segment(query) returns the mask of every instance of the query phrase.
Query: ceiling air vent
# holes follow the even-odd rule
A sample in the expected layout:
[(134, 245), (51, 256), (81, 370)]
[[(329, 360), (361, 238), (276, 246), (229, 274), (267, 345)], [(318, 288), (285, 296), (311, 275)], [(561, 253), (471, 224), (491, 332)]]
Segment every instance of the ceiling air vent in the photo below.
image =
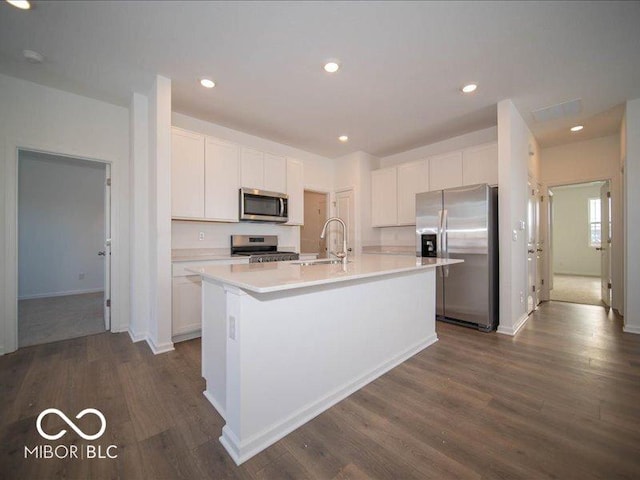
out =
[(544, 122), (577, 115), (582, 111), (582, 107), (581, 98), (545, 107), (531, 112), (534, 118), (538, 122)]

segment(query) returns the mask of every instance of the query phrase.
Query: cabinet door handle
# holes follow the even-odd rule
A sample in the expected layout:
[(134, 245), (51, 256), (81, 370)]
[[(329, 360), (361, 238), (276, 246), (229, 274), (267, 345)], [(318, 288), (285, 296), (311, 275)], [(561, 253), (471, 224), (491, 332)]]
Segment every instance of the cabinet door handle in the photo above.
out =
[(106, 251), (99, 251), (98, 254), (98, 256), (106, 256)]

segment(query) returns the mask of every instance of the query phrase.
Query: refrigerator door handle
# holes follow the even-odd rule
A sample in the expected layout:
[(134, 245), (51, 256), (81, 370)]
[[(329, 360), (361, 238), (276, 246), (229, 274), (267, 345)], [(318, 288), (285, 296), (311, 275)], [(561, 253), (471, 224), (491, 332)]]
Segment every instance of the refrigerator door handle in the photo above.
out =
[(443, 228), (443, 222), (442, 224), (443, 216), (443, 210), (439, 210), (438, 213), (437, 239), (437, 256), (441, 258), (444, 251), (443, 236), (442, 238)]
[[(448, 231), (447, 233), (448, 225), (448, 209), (442, 210), (441, 225), (442, 248), (443, 254), (443, 258), (449, 258), (448, 247)], [(448, 277), (449, 271), (449, 265), (443, 266), (443, 271), (444, 277)]]

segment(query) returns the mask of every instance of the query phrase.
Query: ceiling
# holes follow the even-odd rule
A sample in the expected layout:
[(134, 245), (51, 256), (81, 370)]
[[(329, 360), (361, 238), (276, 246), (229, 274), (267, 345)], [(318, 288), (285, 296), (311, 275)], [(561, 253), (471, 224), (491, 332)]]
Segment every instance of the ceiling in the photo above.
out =
[[(246, 2), (94, 2), (35, 2), (32, 11), (22, 11), (0, 2), (0, 73), (127, 106), (133, 91), (147, 92), (156, 73), (172, 79), (173, 110), (329, 157), (334, 157), (361, 150), (380, 157), (495, 125), (498, 100), (511, 98), (543, 147), (610, 134), (619, 130), (623, 102), (640, 96), (640, 2)], [(536, 122), (530, 111), (580, 98), (581, 112), (559, 119)], [(21, 55), (25, 48), (44, 54), (44, 64), (28, 64)], [(338, 59), (342, 68), (332, 76), (321, 69), (327, 59)], [(463, 97), (458, 88), (472, 81), (480, 84), (476, 93)], [(203, 89), (196, 80), (209, 75), (218, 85), (212, 90)], [(569, 134), (568, 127), (581, 122), (586, 127), (578, 134)], [(336, 138), (345, 133), (351, 139), (344, 145)]]

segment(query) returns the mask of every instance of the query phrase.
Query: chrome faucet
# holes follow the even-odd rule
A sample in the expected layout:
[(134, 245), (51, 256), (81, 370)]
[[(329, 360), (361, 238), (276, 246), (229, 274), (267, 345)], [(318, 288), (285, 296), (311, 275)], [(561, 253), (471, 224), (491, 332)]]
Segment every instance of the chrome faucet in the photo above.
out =
[(325, 239), (327, 226), (333, 221), (337, 221), (342, 225), (343, 235), (343, 247), (341, 252), (336, 252), (335, 256), (341, 259), (344, 266), (346, 266), (348, 262), (347, 255), (347, 228), (345, 222), (341, 218), (337, 217), (332, 217), (327, 219), (323, 227), (320, 237), (321, 239)]

